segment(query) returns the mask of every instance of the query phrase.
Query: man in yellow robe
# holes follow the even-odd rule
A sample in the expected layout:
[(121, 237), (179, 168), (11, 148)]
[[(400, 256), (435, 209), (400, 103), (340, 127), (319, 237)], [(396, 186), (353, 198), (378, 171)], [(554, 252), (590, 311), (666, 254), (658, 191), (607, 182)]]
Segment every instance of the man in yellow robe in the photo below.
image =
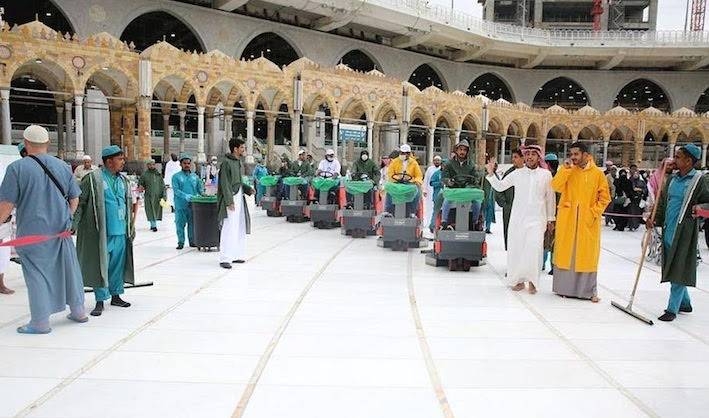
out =
[(600, 251), (601, 225), (602, 214), (610, 201), (608, 184), (604, 174), (594, 163), (585, 144), (577, 142), (570, 145), (570, 157), (558, 171), (552, 182), (552, 188), (561, 195), (558, 206), (553, 260), (554, 266), (553, 291), (560, 296), (588, 299), (595, 303), (600, 300), (597, 295), (597, 270)]

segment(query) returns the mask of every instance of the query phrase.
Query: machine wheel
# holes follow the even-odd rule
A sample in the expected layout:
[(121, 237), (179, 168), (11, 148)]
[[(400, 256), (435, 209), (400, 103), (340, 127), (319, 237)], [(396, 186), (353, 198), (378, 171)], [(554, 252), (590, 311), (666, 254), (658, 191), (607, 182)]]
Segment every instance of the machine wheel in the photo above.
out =
[(466, 259), (463, 259), (462, 262), (462, 270), (466, 272), (469, 272), (471, 268), (471, 261)]
[(351, 236), (354, 238), (365, 238), (366, 236), (366, 232), (363, 230), (358, 228), (351, 231)]
[(449, 271), (458, 271), (458, 259), (450, 259), (452, 260), (448, 260), (448, 267)]
[(274, 210), (267, 210), (267, 216), (270, 217), (276, 217), (278, 216), (276, 211)]

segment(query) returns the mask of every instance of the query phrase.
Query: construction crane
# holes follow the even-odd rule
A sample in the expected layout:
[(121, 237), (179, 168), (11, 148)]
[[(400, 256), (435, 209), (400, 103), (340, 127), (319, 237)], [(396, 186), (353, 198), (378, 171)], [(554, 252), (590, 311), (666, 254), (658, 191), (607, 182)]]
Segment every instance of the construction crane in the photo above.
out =
[(704, 29), (706, 6), (706, 0), (692, 0), (691, 21), (690, 25), (691, 31), (703, 31)]

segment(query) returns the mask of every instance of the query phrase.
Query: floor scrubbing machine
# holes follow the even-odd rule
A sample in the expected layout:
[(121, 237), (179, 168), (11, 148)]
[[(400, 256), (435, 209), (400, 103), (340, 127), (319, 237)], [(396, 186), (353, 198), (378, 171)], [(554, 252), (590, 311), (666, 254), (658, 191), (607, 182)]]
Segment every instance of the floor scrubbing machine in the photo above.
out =
[[(311, 184), (318, 198), (317, 202), (310, 205), (310, 218), (314, 227), (320, 229), (330, 229), (340, 227), (339, 216), (339, 208), (338, 198), (340, 181), (331, 172), (321, 172), (320, 175), (313, 178)], [(331, 192), (332, 188), (337, 188), (334, 197)]]
[(266, 188), (265, 193), (260, 202), (262, 209), (266, 211), (268, 217), (278, 217), (282, 216), (281, 209), (281, 200), (278, 194), (278, 188), (279, 176), (275, 175), (268, 175), (260, 178), (260, 184)]
[(307, 222), (309, 219), (307, 215), (307, 193), (303, 197), (301, 190), (302, 186), (307, 186), (308, 182), (306, 178), (300, 177), (283, 177), (283, 185), (289, 186), (288, 199), (284, 199), (280, 202), (282, 214), (286, 217), (286, 221), (292, 223), (300, 223)]
[(410, 248), (419, 248), (424, 246), (420, 226), (420, 219), (412, 213), (407, 213), (407, 205), (413, 205), (417, 207), (416, 211), (420, 212), (420, 203), (418, 186), (411, 182), (412, 178), (408, 173), (397, 173), (392, 176), (392, 180), (385, 185), (385, 190), (387, 194), (387, 199), (391, 199), (394, 206), (394, 213), (392, 217), (389, 213), (383, 214), (380, 223), (382, 234), (377, 241), (377, 245), (384, 248), (390, 248), (395, 251), (406, 251)]
[[(442, 190), (443, 198), (451, 204), (448, 218), (439, 223), (446, 227), (437, 229), (432, 250), (427, 251), (425, 260), (428, 265), (435, 266), (447, 266), (450, 271), (469, 271), (471, 267), (483, 265), (487, 254), (487, 246), (483, 229), (483, 210), (484, 192), (480, 189), (469, 186), (473, 176), (459, 175), (452, 179), (454, 187), (447, 187)], [(471, 211), (473, 205), (477, 206)]]
[[(356, 238), (364, 238), (370, 235), (375, 235), (376, 231), (374, 227), (376, 212), (374, 209), (375, 205), (375, 196), (374, 183), (366, 175), (362, 175), (356, 180), (345, 180), (345, 189), (348, 194), (352, 196), (353, 201), (351, 206), (342, 210), (341, 222), (342, 226), (341, 233)], [(365, 203), (365, 197), (369, 196), (368, 202)]]

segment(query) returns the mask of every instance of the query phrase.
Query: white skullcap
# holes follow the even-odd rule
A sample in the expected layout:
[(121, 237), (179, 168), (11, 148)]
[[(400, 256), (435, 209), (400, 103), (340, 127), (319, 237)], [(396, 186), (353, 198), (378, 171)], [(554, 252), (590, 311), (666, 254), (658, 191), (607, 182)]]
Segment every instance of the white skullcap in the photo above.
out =
[(48, 131), (44, 127), (37, 125), (30, 125), (24, 130), (23, 134), (23, 138), (29, 142), (36, 144), (44, 144), (49, 142), (49, 138)]
[(402, 144), (400, 147), (400, 152), (405, 153), (409, 153), (411, 152), (411, 148), (409, 144)]
[(92, 159), (93, 158), (89, 155), (87, 154), (85, 155), (84, 155), (82, 159), (84, 160), (82, 161), (91, 161)]
[(327, 155), (335, 155), (335, 154), (334, 150), (330, 149), (327, 149), (326, 154)]
[(434, 161), (437, 160), (442, 160), (441, 156), (437, 155), (436, 156), (435, 155), (433, 159)]
[(305, 153), (306, 151), (304, 149), (300, 149), (298, 153), (298, 155), (306, 154)]

